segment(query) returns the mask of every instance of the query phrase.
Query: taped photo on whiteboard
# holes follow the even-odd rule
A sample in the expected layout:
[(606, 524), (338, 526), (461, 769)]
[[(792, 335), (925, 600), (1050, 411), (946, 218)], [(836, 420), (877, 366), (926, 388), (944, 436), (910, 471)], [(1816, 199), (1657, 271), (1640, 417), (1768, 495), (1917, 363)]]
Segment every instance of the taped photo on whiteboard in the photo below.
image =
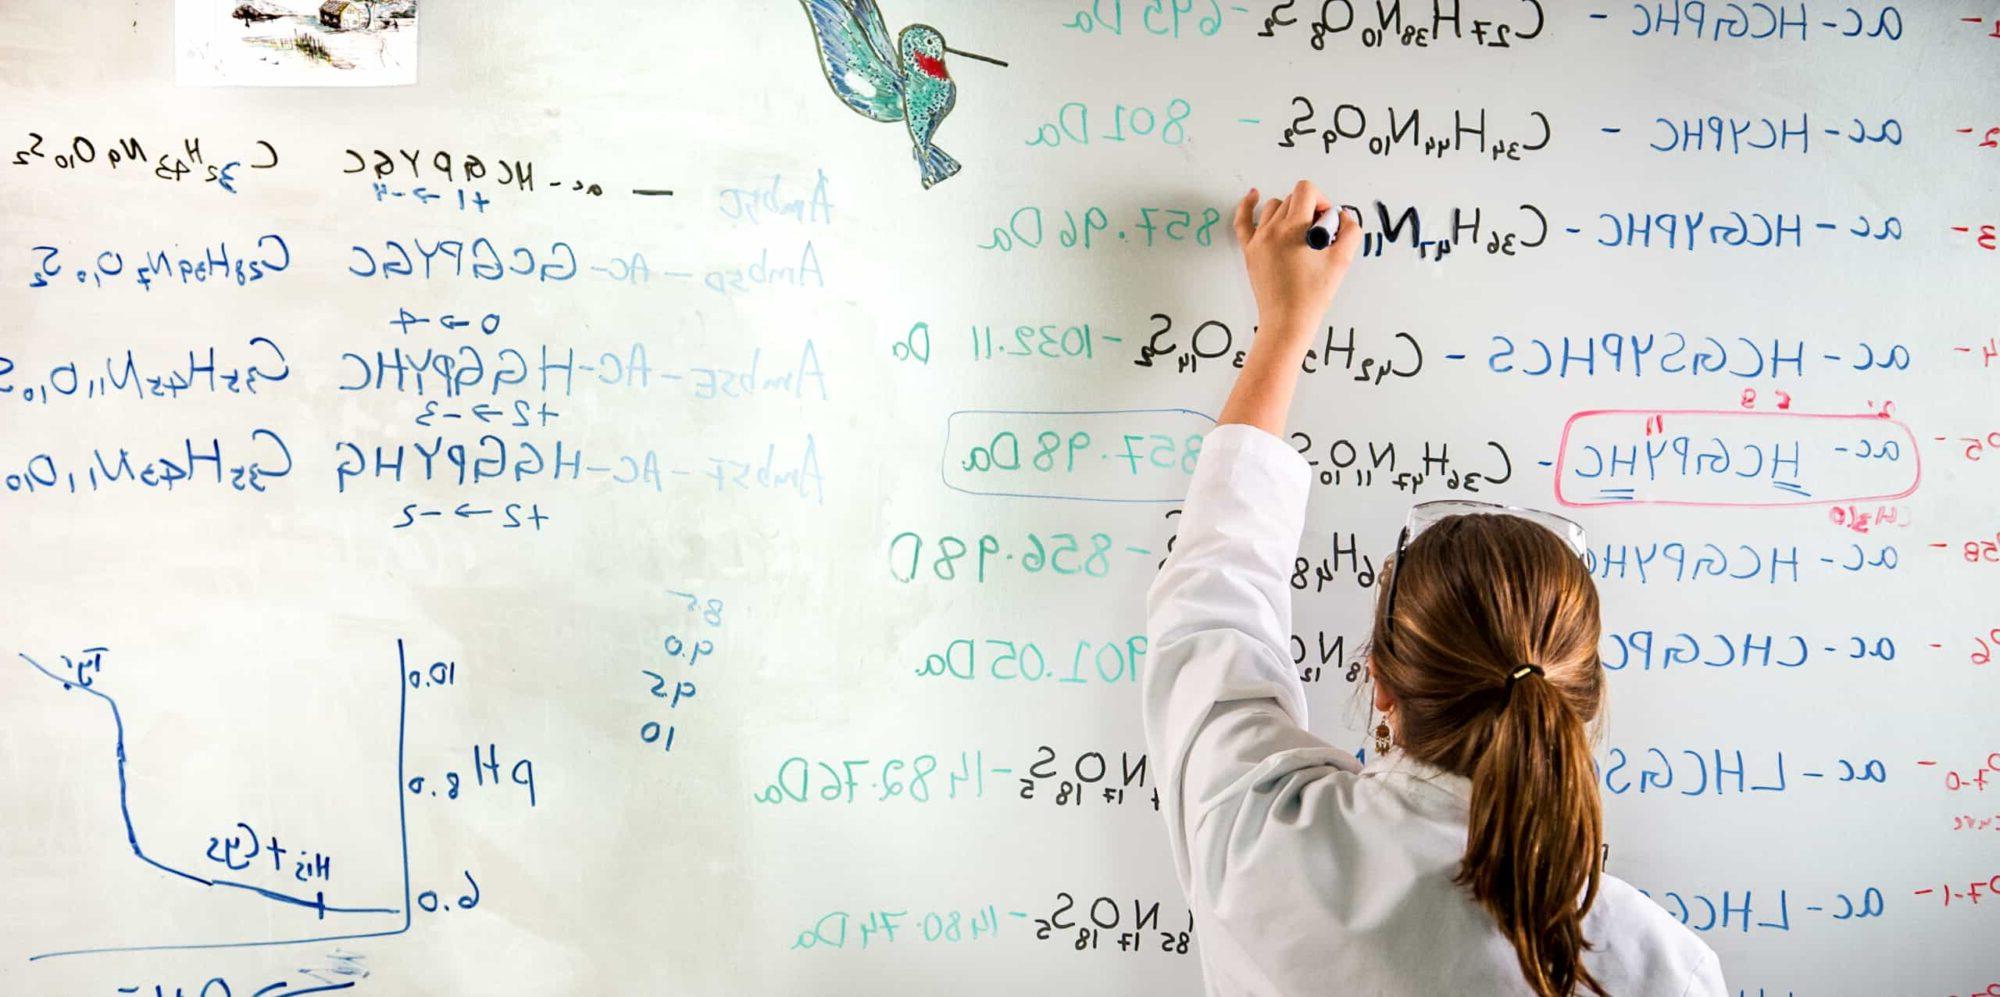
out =
[(175, 58), (177, 83), (184, 86), (375, 86), (414, 84), (418, 54), (418, 0), (175, 0)]

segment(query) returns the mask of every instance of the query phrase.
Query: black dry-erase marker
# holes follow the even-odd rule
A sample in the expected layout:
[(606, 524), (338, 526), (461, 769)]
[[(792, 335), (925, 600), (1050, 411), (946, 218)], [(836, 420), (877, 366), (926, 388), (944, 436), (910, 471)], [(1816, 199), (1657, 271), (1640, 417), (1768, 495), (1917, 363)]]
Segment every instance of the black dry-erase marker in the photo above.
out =
[(1335, 239), (1336, 230), (1330, 228), (1321, 222), (1326, 212), (1317, 212), (1313, 224), (1306, 233), (1306, 243), (1312, 250), (1323, 250), (1329, 247)]

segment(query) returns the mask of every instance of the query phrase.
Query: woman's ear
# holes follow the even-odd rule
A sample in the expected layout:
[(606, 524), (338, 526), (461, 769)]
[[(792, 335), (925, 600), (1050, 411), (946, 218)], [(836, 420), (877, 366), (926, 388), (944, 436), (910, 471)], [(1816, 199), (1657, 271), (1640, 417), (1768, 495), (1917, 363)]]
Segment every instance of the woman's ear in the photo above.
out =
[(1368, 667), (1371, 684), (1373, 688), (1373, 705), (1377, 712), (1387, 713), (1395, 706), (1394, 699), (1379, 680), (1371, 657), (1368, 663)]

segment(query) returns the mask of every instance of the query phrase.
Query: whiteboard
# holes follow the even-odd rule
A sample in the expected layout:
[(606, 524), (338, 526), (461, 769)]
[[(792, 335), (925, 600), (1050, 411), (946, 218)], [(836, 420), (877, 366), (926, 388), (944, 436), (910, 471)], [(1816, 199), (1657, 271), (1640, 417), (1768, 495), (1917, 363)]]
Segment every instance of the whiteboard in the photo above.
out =
[(1982, 4), (1439, 3), (1258, 3), (1108, 0), (982, 5), (885, 0), (888, 32), (930, 24), (951, 47), (1008, 63), (944, 55), (956, 100), (928, 139), (962, 168), (924, 187), (907, 122), (871, 120), (842, 103), (801, 4), (436, 4), (327, 31), (423, 30), (413, 86), (177, 86), (174, 10), (14, 0), (0, 12), (0, 314), (0, 602), (7, 606), (0, 680), (0, 990), (8, 993), (757, 994), (1198, 994), (1198, 938), (1171, 873), (1136, 715), (1144, 585), (1172, 541), (1177, 498), (1256, 321), (1222, 213), (1244, 189), (1311, 177), (1364, 214), (1368, 242), (1303, 376), (1292, 440), (1316, 466), (1294, 608), (1314, 730), (1359, 751), (1367, 718), (1359, 655), (1377, 569), (1412, 501), (1465, 496), (1565, 510), (1587, 526), (1606, 617), (1608, 866), (1700, 932), (1745, 994), (1990, 994), (2000, 982), (2000, 771), (1996, 483), (2000, 12)]

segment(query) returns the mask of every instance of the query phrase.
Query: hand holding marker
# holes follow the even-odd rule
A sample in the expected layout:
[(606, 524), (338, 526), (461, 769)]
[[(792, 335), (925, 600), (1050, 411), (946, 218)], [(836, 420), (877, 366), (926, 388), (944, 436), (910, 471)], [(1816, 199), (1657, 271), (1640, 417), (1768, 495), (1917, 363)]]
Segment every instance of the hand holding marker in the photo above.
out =
[[(1238, 201), (1234, 226), (1258, 309), (1260, 336), (1281, 328), (1294, 332), (1318, 327), (1349, 265), (1363, 247), (1360, 210), (1341, 206), (1309, 181), (1301, 180), (1287, 197), (1266, 199), (1259, 210), (1259, 192), (1253, 187)], [(1322, 223), (1327, 234), (1317, 246), (1309, 231)], [(1347, 231), (1332, 232), (1336, 224)]]
[[(1257, 309), (1257, 324), (1251, 349), (1218, 421), (1222, 423), (1248, 423), (1281, 437), (1304, 357), (1312, 347), (1314, 336), (1325, 327), (1327, 313), (1351, 264), (1363, 246), (1360, 211), (1341, 208), (1308, 180), (1300, 180), (1287, 197), (1267, 199), (1259, 212), (1259, 192), (1251, 187), (1237, 204), (1233, 225)], [(1335, 234), (1322, 227), (1316, 242), (1309, 230), (1336, 219), (1343, 230)]]

